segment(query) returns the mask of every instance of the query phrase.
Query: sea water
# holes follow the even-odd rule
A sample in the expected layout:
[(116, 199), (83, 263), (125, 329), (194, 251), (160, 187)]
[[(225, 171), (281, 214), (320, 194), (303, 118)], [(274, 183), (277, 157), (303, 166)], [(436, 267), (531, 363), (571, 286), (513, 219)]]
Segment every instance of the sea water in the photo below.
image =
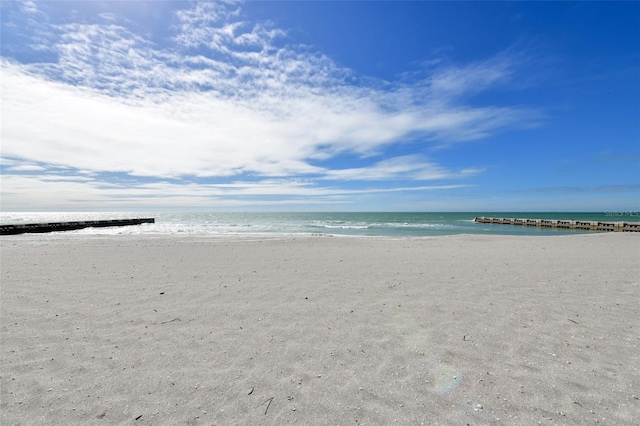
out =
[(594, 213), (484, 212), (460, 212), (446, 213), (438, 212), (416, 213), (353, 212), (319, 213), (229, 213), (160, 212), (96, 213), (64, 213), (60, 212), (38, 213), (16, 213), (2, 212), (0, 216), (0, 224), (36, 223), (154, 217), (155, 223), (124, 227), (92, 228), (68, 232), (78, 234), (111, 235), (123, 234), (166, 235), (213, 235), (217, 236), (250, 235), (321, 235), (344, 236), (425, 237), (431, 236), (463, 234), (528, 235), (552, 235), (584, 233), (589, 231), (572, 230), (508, 225), (474, 223), (474, 218), (479, 216), (513, 218), (568, 219), (590, 221), (636, 221), (640, 219), (630, 214)]

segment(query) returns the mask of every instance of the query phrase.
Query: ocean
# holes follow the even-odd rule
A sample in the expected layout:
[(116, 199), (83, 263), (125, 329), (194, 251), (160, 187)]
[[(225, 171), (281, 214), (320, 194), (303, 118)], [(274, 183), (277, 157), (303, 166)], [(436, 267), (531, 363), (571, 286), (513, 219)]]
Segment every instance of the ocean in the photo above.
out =
[(631, 222), (640, 221), (640, 212), (562, 213), (516, 212), (439, 212), (417, 213), (354, 212), (330, 213), (326, 212), (310, 213), (229, 213), (144, 212), (124, 213), (64, 213), (60, 212), (38, 213), (17, 213), (1, 212), (0, 224), (37, 223), (153, 217), (156, 223), (124, 227), (92, 228), (67, 232), (71, 234), (102, 235), (192, 235), (196, 236), (273, 235), (324, 235), (362, 237), (373, 236), (396, 237), (421, 237), (462, 234), (525, 235), (543, 236), (586, 233), (591, 231), (567, 230), (520, 226), (475, 223), (474, 218), (479, 216), (515, 218), (565, 219), (615, 222), (620, 221)]

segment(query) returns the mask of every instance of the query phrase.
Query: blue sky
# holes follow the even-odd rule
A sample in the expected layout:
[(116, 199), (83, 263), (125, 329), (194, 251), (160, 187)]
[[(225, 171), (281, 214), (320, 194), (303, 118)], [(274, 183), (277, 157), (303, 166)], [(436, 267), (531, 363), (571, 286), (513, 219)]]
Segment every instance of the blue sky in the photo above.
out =
[(265, 210), (294, 211), (609, 211), (640, 210), (640, 2), (199, 2), (80, 1), (19, 2), (1, 1), (1, 207), (3, 211)]

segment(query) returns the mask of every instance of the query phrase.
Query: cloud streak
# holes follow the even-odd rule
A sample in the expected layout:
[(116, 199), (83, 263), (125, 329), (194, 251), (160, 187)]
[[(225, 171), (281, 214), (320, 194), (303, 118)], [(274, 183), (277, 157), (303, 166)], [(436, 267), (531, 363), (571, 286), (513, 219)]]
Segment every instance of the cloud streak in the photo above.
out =
[(354, 196), (380, 196), (385, 194), (403, 192), (424, 192), (448, 190), (467, 187), (463, 184), (445, 185), (400, 186), (385, 188), (371, 188), (347, 189), (331, 186), (319, 186), (315, 182), (296, 179), (276, 179), (253, 182), (240, 181), (221, 184), (212, 184), (178, 181), (161, 181), (146, 183), (114, 179), (107, 181), (102, 177), (89, 175), (84, 176), (57, 174), (34, 174), (24, 170), (19, 166), (15, 166), (14, 171), (20, 170), (20, 174), (4, 174), (2, 181), (3, 191), (2, 209), (9, 211), (17, 209), (34, 198), (39, 200), (38, 209), (45, 211), (66, 210), (70, 204), (80, 209), (94, 209), (96, 205), (103, 209), (112, 210), (135, 207), (164, 207), (172, 205), (218, 208), (276, 205), (296, 205), (345, 204), (350, 202)]

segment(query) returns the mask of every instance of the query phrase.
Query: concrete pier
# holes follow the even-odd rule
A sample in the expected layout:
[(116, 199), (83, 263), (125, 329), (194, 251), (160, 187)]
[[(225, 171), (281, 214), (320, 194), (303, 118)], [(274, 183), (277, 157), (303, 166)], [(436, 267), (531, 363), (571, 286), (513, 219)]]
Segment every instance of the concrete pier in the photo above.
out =
[(589, 221), (567, 220), (533, 219), (511, 218), (476, 217), (474, 221), (478, 223), (495, 224), (504, 224), (526, 226), (533, 226), (547, 228), (586, 230), (604, 232), (640, 232), (640, 222), (607, 222)]
[(27, 233), (44, 233), (66, 231), (82, 229), (90, 227), (103, 227), (126, 226), (137, 225), (145, 223), (155, 223), (155, 218), (141, 218), (139, 219), (119, 219), (107, 220), (85, 221), (62, 222), (23, 224), (16, 224), (0, 225), (0, 235), (13, 235)]

